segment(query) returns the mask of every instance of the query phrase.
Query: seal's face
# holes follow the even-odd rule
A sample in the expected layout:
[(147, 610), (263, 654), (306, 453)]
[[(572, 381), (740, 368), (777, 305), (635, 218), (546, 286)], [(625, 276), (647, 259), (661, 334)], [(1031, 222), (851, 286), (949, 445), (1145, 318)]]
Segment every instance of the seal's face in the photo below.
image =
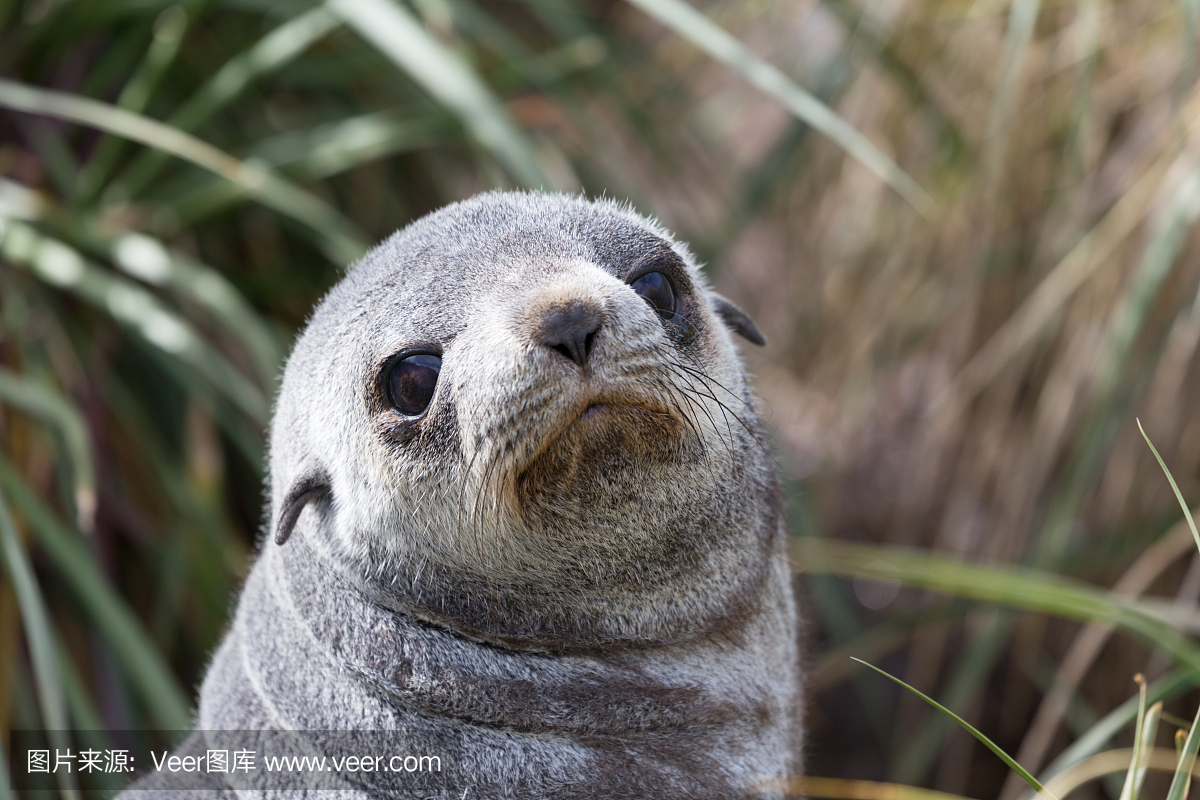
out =
[(747, 388), (726, 325), (756, 338), (752, 323), (706, 287), (686, 251), (657, 226), (613, 204), (544, 195), (492, 194), (449, 207), (414, 224), (371, 252), (320, 306), (288, 365), (273, 434), (272, 475), (282, 541), (306, 501), (319, 498), (305, 533), (376, 590), (436, 621), (512, 644), (554, 646), (695, 635), (738, 613), (738, 600), (761, 576), (762, 548), (776, 520), (761, 518), (773, 488), (773, 466), (762, 450)]

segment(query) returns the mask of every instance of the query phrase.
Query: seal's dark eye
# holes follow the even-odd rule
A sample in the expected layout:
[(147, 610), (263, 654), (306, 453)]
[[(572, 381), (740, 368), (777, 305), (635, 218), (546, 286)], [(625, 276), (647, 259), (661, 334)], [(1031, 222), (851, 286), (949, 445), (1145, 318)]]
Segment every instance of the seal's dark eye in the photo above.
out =
[(387, 388), (388, 400), (394, 409), (405, 416), (417, 416), (426, 410), (433, 396), (441, 368), (442, 362), (439, 357), (427, 354), (420, 354), (406, 357), (394, 363), (391, 367), (387, 376)]
[(636, 293), (643, 297), (658, 314), (666, 319), (675, 316), (677, 306), (677, 297), (672, 283), (669, 277), (661, 272), (655, 271), (644, 274), (630, 285)]

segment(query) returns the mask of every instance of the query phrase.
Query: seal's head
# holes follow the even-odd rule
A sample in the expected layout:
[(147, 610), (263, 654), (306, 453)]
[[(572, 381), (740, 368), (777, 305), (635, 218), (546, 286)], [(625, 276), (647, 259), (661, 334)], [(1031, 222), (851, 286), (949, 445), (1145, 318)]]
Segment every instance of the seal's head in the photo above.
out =
[(416, 616), (479, 638), (518, 647), (559, 651), (674, 641), (726, 630), (756, 602), (778, 522), (778, 492), (730, 330), (761, 344), (754, 325), (730, 303), (709, 290), (688, 251), (658, 225), (615, 203), (544, 194), (490, 193), (445, 208), (410, 225), (368, 254), (318, 307), (288, 362), (271, 435), (272, 519), (279, 544), (295, 533), (375, 596)]

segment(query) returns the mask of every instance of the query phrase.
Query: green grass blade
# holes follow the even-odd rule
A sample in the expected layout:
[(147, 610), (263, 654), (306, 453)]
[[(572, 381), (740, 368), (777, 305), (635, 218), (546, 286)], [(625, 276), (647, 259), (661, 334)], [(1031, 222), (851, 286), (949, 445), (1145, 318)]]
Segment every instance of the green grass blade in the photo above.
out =
[(1009, 756), (1004, 751), (981, 732), (944, 706), (903, 681), (876, 667), (857, 658), (853, 659), (877, 672), (915, 694), (946, 715), (951, 718), (976, 738), (1001, 759), (1007, 766), (1018, 774), (1031, 788), (1040, 793), (1044, 793), (1053, 798), (1045, 789), (1041, 783)]
[[(30, 562), (20, 540), (2, 491), (0, 494), (0, 552), (16, 595), (32, 663), (39, 703), (50, 740), (56, 748), (68, 749), (67, 732), (70, 728), (57, 659), (53, 629)], [(64, 795), (69, 798), (77, 798), (75, 775), (69, 772), (56, 772), (55, 776)]]
[(399, 4), (385, 0), (327, 0), (325, 7), (339, 16), (361, 36), (397, 65), (439, 102), (461, 119), (467, 130), (523, 184), (533, 188), (548, 186), (548, 182), (537, 163), (531, 145), (510, 119), (504, 108), (474, 71), (457, 55), (439, 42)]
[(1088, 387), (1085, 408), (1076, 441), (1081, 444), (1072, 456), (1059, 490), (1052, 501), (1036, 543), (1033, 561), (1039, 565), (1054, 565), (1061, 558), (1088, 491), (1116, 442), (1121, 424), (1137, 396), (1124, 391), (1134, 348), (1150, 319), (1157, 298), (1181, 252), (1192, 226), (1200, 215), (1200, 162), (1193, 153), (1179, 164), (1187, 170), (1155, 219), (1149, 239), (1128, 282), (1106, 322), (1093, 379)]
[(1179, 0), (1182, 23), (1182, 50), (1179, 69), (1175, 84), (1174, 104), (1177, 108), (1187, 96), (1196, 80), (1197, 62), (1197, 37), (1200, 33), (1200, 0)]
[[(323, 8), (318, 7), (285, 22), (268, 33), (251, 47), (228, 61), (185, 102), (166, 122), (172, 127), (184, 131), (194, 131), (217, 111), (235, 99), (256, 79), (287, 64), (338, 26), (339, 20)], [(152, 151), (140, 155), (115, 182), (111, 190), (110, 200), (122, 200), (137, 195), (152, 182), (166, 160), (161, 153)]]
[(153, 285), (169, 287), (209, 310), (229, 332), (238, 337), (253, 360), (262, 386), (273, 387), (283, 360), (283, 351), (274, 333), (232, 284), (216, 269), (167, 248), (158, 240), (140, 233), (127, 233), (111, 241), (111, 254), (113, 262), (126, 273)]
[(42, 218), (47, 212), (51, 205), (41, 193), (32, 190), (16, 182), (0, 177), (0, 218), (9, 218), (23, 220), (36, 220)]
[(821, 691), (845, 679), (853, 666), (845, 664), (852, 654), (869, 654), (875, 658), (882, 658), (904, 646), (913, 630), (919, 627), (947, 626), (950, 622), (961, 618), (967, 606), (961, 600), (931, 599), (930, 603), (919, 608), (891, 614), (860, 633), (840, 643), (824, 647), (811, 664), (806, 677), (810, 688)]
[(936, 203), (918, 183), (864, 136), (813, 95), (799, 86), (776, 67), (756, 57), (735, 37), (681, 0), (630, 0), (628, 1), (676, 32), (710, 55), (735, 69), (752, 85), (779, 101), (793, 114), (827, 136), (893, 188), (926, 218), (932, 218), (936, 211)]
[[(224, 330), (239, 339), (254, 362), (262, 387), (274, 387), (284, 351), (275, 333), (226, 277), (216, 269), (176, 250), (170, 249), (158, 240), (142, 233), (111, 234), (96, 215), (78, 214), (71, 231), (90, 252), (108, 257), (124, 272), (146, 283), (170, 289), (205, 308), (221, 323)], [(36, 193), (17, 183), (0, 178), (0, 226), (4, 217), (26, 220), (43, 218), (60, 219), (62, 209), (53, 207)], [(225, 181), (213, 181), (224, 188), (230, 185)], [(0, 241), (4, 233), (0, 227)]]
[(1095, 109), (1093, 94), (1096, 80), (1100, 49), (1101, 19), (1100, 0), (1075, 0), (1076, 30), (1074, 55), (1078, 62), (1071, 100), (1067, 105), (1069, 115), (1068, 132), (1061, 159), (1060, 181), (1063, 186), (1081, 187), (1088, 169), (1089, 128)]
[(142, 62), (122, 90), (116, 104), (128, 110), (138, 112), (143, 110), (166, 69), (176, 56), (188, 25), (187, 13), (183, 5), (179, 4), (164, 9), (155, 21), (151, 43)]
[[(1136, 716), (1140, 698), (1134, 697), (1112, 710), (1060, 754), (1044, 771), (1042, 777), (1046, 781), (1078, 762), (1096, 753)], [(1200, 674), (1192, 669), (1177, 669), (1150, 685), (1147, 691), (1147, 702), (1153, 702), (1171, 700), (1191, 690)]]
[(955, 390), (943, 395), (970, 399), (991, 382), (1020, 353), (1037, 341), (1060, 316), (1062, 310), (1081, 287), (1092, 277), (1142, 221), (1155, 194), (1159, 191), (1172, 160), (1163, 158), (1154, 163), (1139, 176), (1134, 184), (1046, 275), (995, 332), (991, 334), (955, 377)]
[(57, 659), (69, 716), (75, 731), (80, 732), (86, 731), (93, 737), (108, 738), (103, 721), (92, 700), (88, 695), (88, 690), (71, 660), (67, 647), (60, 634), (56, 641)]
[(144, 116), (84, 97), (30, 86), (0, 78), (0, 106), (28, 113), (45, 115), (90, 126), (140, 142), (192, 163), (233, 183), (264, 205), (298, 222), (315, 233), (317, 243), (328, 258), (341, 265), (351, 263), (366, 251), (366, 237), (337, 211), (322, 200), (260, 165), (240, 161), (207, 143), (183, 131)]
[(87, 428), (82, 415), (57, 392), (46, 386), (35, 383), (0, 367), (0, 404), (8, 404), (50, 424), (59, 432), (66, 451), (66, 460), (71, 469), (75, 511), (78, 526), (85, 532), (91, 531), (96, 507), (96, 488), (95, 469), (90, 449)]
[(249, 150), (252, 154), (302, 180), (318, 180), (337, 174), (378, 158), (414, 149), (434, 146), (445, 137), (453, 123), (448, 117), (416, 116), (411, 112), (384, 111), (355, 116), (318, 126), (310, 130), (288, 132), (258, 143)]
[[(150, 45), (141, 63), (126, 84), (117, 100), (118, 106), (132, 112), (142, 112), (155, 87), (178, 52), (188, 21), (187, 15), (182, 5), (175, 5), (164, 10), (156, 20)], [(96, 147), (93, 154), (80, 174), (79, 200), (82, 205), (90, 203), (113, 171), (128, 142), (120, 138), (106, 135)]]
[[(904, 549), (852, 544), (809, 537), (792, 539), (789, 545), (794, 568), (805, 573), (827, 573), (850, 577), (858, 576), (898, 580), (907, 585), (1076, 620), (1099, 620), (1119, 626), (1170, 652), (1175, 658), (1200, 674), (1200, 649), (1187, 637), (1172, 627), (1154, 607), (1108, 593), (1054, 574), (1029, 568), (973, 564), (941, 556)], [(882, 569), (877, 563), (882, 561), (889, 569)]]
[(1159, 292), (1187, 241), (1192, 227), (1200, 216), (1200, 161), (1193, 157), (1184, 163), (1187, 170), (1155, 221), (1148, 241), (1104, 333), (1103, 354), (1091, 392), (1095, 404), (1103, 402), (1115, 392), (1134, 346), (1149, 317)]
[(177, 112), (171, 118), (174, 124), (187, 130), (193, 130), (215, 112), (241, 94), (252, 81), (288, 63), (339, 26), (340, 20), (323, 8), (317, 7), (283, 22), (246, 51), (228, 62)]
[(486, 8), (467, 0), (454, 0), (453, 4), (447, 6), (452, 24), (465, 38), (469, 38), (494, 55), (523, 79), (552, 94), (559, 94), (565, 83), (562, 79), (578, 70), (584, 70), (602, 63), (607, 53), (607, 43), (599, 36), (581, 31), (563, 32), (554, 40), (560, 44), (544, 52), (536, 53), (511, 30)]
[[(1147, 688), (1144, 676), (1139, 673), (1134, 677), (1139, 686), (1138, 701), (1138, 713), (1134, 728), (1135, 738), (1130, 768), (1119, 800), (1134, 800), (1133, 781), (1142, 748), (1143, 734), (1146, 716)], [(1161, 710), (1157, 713), (1161, 714)]]
[(1164, 473), (1183, 511), (1184, 517), (1188, 524), (1198, 548), (1200, 548), (1200, 536), (1193, 516), (1177, 484), (1162, 458), (1144, 430), (1139, 419), (1137, 423), (1139, 430)]
[(62, 130), (42, 120), (35, 120), (29, 125), (31, 146), (57, 190), (64, 197), (75, 198), (79, 183), (79, 167), (74, 153), (67, 141)]
[[(61, 635), (56, 640), (58, 661), (70, 718), (73, 725), (73, 740), (78, 747), (104, 751), (112, 748), (113, 744), (105, 725), (88, 693), (88, 689), (71, 659)], [(111, 795), (98, 795), (87, 791), (88, 799), (115, 796), (128, 782), (127, 777), (119, 773), (109, 773), (91, 772), (89, 776), (89, 788), (109, 791)]]
[[(967, 645), (959, 657), (941, 694), (946, 703), (955, 707), (966, 707), (978, 693), (980, 686), (995, 666), (997, 660), (1007, 645), (1016, 619), (1016, 614), (994, 612), (982, 614), (978, 625), (970, 625), (972, 631)], [(897, 759), (892, 777), (897, 783), (911, 784), (919, 781), (942, 752), (946, 736), (952, 729), (947, 717), (933, 717), (910, 740)]]
[(1190, 729), (1191, 725), (1188, 721), (1177, 716), (1164, 711), (1160, 716), (1162, 721), (1174, 726), (1179, 729), (1185, 732)]
[[(1145, 760), (1143, 756), (1148, 757), (1147, 738), (1152, 745), (1154, 736), (1146, 737), (1147, 719), (1146, 705), (1147, 701), (1147, 686), (1144, 677), (1140, 674), (1134, 677), (1139, 686), (1137, 719), (1134, 728), (1135, 736), (1129, 768), (1118, 800), (1136, 800), (1137, 795), (1140, 788), (1140, 783), (1137, 779), (1139, 769), (1144, 770), (1145, 766)], [(1156, 729), (1158, 716), (1161, 712), (1161, 703), (1155, 705), (1156, 711), (1153, 715), (1154, 728)]]
[(1192, 769), (1197, 757), (1197, 752), (1200, 748), (1200, 708), (1198, 708), (1196, 716), (1189, 731), (1181, 752), (1178, 766), (1172, 781), (1166, 800), (1184, 800), (1190, 787)]
[[(302, 131), (291, 131), (265, 140), (251, 147), (249, 153), (300, 181), (321, 180), (377, 159), (404, 152), (438, 146), (454, 125), (453, 120), (445, 115), (419, 117), (387, 111), (357, 116)], [(244, 193), (226, 181), (212, 180), (166, 198), (183, 225), (192, 224), (241, 199)]]
[(1137, 800), (1143, 785), (1147, 772), (1147, 764), (1154, 746), (1154, 740), (1157, 729), (1158, 723), (1162, 715), (1163, 704), (1161, 701), (1156, 703), (1148, 710), (1143, 729), (1140, 732), (1139, 737), (1141, 743), (1136, 764), (1136, 771), (1134, 772), (1130, 800)]
[(100, 572), (78, 538), (71, 536), (69, 532), (42, 503), (6, 459), (0, 457), (0, 486), (28, 523), (30, 530), (57, 570), (65, 577), (64, 583), (78, 598), (79, 604), (111, 646), (114, 655), (130, 678), (131, 685), (143, 698), (154, 719), (163, 730), (185, 730), (191, 726), (191, 715), (186, 697), (157, 648), (145, 633), (136, 617)]
[(851, 34), (851, 48), (864, 50), (870, 59), (876, 62), (881, 72), (903, 90), (916, 110), (924, 111), (948, 139), (948, 147), (951, 153), (973, 156), (971, 145), (954, 119), (938, 101), (924, 79), (910, 65), (908, 60), (897, 52), (889, 38), (890, 31), (881, 31), (860, 5), (849, 0), (826, 0), (822, 5), (836, 15)]
[(153, 295), (136, 284), (112, 274), (88, 262), (73, 249), (54, 239), (43, 236), (28, 225), (9, 220), (0, 232), (0, 253), (12, 263), (27, 265), (41, 279), (57, 287), (74, 293), (105, 311), (132, 330), (156, 349), (194, 369), (250, 418), (261, 424), (267, 423), (269, 405), (266, 396), (202, 338), (187, 321), (167, 308)]
[(1040, 6), (1040, 0), (1013, 0), (1010, 9), (1007, 31), (999, 78), (990, 114), (984, 168), (989, 187), (994, 187), (1002, 168), (1022, 71), (1025, 53), (1032, 38), (1034, 27)]

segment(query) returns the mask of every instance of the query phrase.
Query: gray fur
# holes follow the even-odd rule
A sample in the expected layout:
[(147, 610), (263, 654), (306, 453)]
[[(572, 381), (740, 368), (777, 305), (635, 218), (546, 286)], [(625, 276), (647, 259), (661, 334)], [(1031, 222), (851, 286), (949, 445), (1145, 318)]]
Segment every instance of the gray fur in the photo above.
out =
[[(410, 225), (369, 253), (319, 305), (288, 361), (271, 431), (271, 532), (244, 588), (236, 616), (200, 690), (198, 730), (383, 730), (392, 752), (438, 755), (445, 766), (437, 777), (394, 776), (397, 797), (744, 797), (762, 780), (799, 771), (801, 736), (797, 627), (775, 471), (725, 319), (735, 315), (711, 294), (687, 249), (658, 225), (615, 203), (562, 195), (490, 193), (445, 208)], [(412, 348), (441, 354), (443, 365), (432, 404), (418, 420), (405, 419), (388, 406), (379, 378), (390, 359)], [(603, 320), (585, 367), (537, 344), (539, 321), (567, 302), (587, 305)], [(651, 265), (671, 273), (685, 302), (681, 318), (663, 320), (626, 282)], [(171, 779), (153, 775), (134, 788), (171, 789)], [(286, 779), (261, 776), (253, 788), (291, 788)], [(596, 402), (605, 404), (590, 422), (579, 416)], [(184, 747), (204, 748), (199, 732)]]

